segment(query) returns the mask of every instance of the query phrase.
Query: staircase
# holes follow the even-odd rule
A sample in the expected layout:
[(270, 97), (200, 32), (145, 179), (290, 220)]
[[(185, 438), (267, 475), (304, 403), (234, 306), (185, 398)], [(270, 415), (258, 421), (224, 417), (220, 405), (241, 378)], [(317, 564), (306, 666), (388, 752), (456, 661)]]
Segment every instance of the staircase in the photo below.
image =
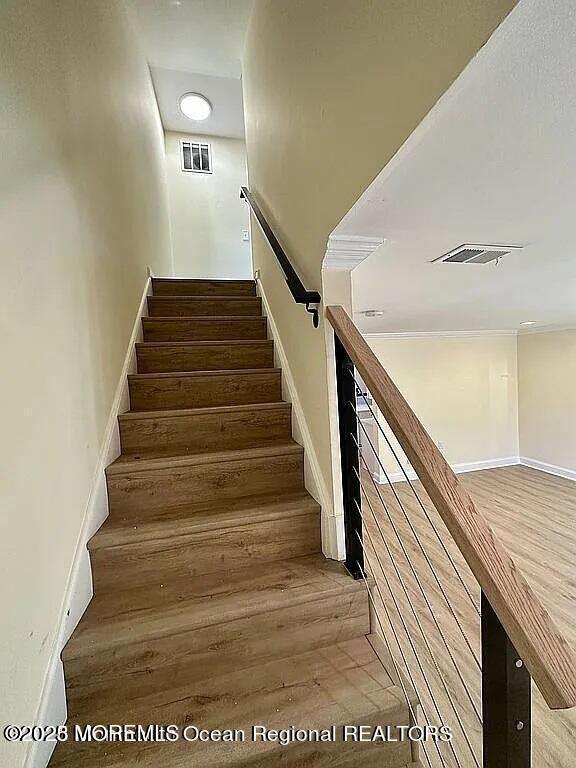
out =
[[(57, 746), (51, 766), (100, 768), (143, 766), (215, 768), (219, 766), (310, 768), (404, 766), (412, 760), (408, 742), (355, 743), (252, 741), (251, 727), (320, 729), (347, 724), (407, 725), (407, 704), (381, 665), (370, 629), (368, 602), (363, 583), (349, 577), (340, 564), (325, 559), (321, 552), (319, 506), (303, 487), (303, 448), (292, 440), (290, 404), (281, 400), (281, 371), (274, 367), (273, 341), (268, 341), (266, 323), (253, 281), (224, 281), (153, 279), (153, 295), (148, 298), (149, 317), (143, 319), (143, 343), (137, 345), (138, 373), (129, 377), (131, 411), (119, 417), (122, 454), (107, 470), (110, 516), (89, 544), (95, 596), (63, 653), (71, 740)], [(74, 742), (74, 725), (126, 724), (189, 725), (207, 729), (244, 729), (246, 741)]]

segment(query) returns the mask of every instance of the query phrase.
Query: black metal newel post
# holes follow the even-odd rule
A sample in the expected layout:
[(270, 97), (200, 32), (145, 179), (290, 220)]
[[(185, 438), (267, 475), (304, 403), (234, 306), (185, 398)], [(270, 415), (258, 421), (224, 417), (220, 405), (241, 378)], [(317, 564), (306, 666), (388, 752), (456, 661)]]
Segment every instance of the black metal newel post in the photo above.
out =
[(531, 768), (531, 679), (529, 673), (484, 594), (482, 593), (481, 607), (482, 663), (483, 754), (483, 768)]
[(355, 411), (356, 395), (353, 373), (354, 366), (347, 352), (336, 335), (334, 335), (335, 350), (341, 461), (346, 553), (345, 567), (356, 580), (364, 576), (364, 560), (362, 546), (362, 528), (359, 454), (358, 445), (358, 430)]

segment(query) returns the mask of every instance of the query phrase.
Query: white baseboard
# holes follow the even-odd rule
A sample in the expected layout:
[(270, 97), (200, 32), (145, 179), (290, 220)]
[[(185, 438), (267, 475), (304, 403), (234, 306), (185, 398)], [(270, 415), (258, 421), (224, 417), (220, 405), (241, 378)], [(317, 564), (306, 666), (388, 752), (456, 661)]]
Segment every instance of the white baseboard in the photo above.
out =
[(519, 463), (525, 466), (545, 472), (554, 475), (562, 477), (576, 482), (576, 470), (555, 465), (526, 457), (520, 457)]
[(323, 552), (328, 557), (337, 559), (337, 530), (336, 521), (332, 512), (331, 496), (324, 480), (298, 393), (290, 364), (282, 343), (281, 338), (262, 284), (256, 273), (257, 293), (262, 298), (263, 311), (267, 319), (268, 335), (274, 342), (276, 365), (282, 369), (282, 390), (283, 398), (292, 404), (292, 434), (294, 439), (304, 447), (304, 465), (305, 487), (321, 506), (322, 510), (322, 534)]
[[(501, 458), (451, 465), (452, 470), (457, 474), (501, 467), (519, 465), (531, 468), (570, 480), (576, 481), (576, 470), (551, 464), (527, 457), (518, 456)], [(380, 484), (388, 484), (385, 474), (380, 468), (372, 473), (374, 480)], [(388, 475), (390, 483), (404, 482), (406, 478), (402, 472), (395, 472)], [(409, 480), (417, 479), (416, 472), (411, 468), (406, 470)]]
[[(67, 585), (60, 615), (58, 633), (46, 674), (35, 721), (36, 725), (59, 725), (66, 722), (67, 714), (63, 665), (61, 659), (61, 652), (85, 611), (93, 595), (91, 567), (87, 543), (108, 516), (108, 504), (105, 469), (120, 453), (120, 444), (118, 426), (118, 415), (129, 410), (128, 374), (136, 371), (135, 343), (141, 339), (142, 329), (141, 318), (147, 315), (147, 297), (151, 291), (152, 272), (148, 269), (148, 274), (112, 404), (101, 448)], [(25, 768), (45, 768), (56, 745), (44, 742), (31, 743), (24, 764)]]
[[(457, 474), (477, 471), (487, 469), (517, 465), (522, 463), (518, 456), (499, 458), (451, 465), (452, 470)], [(396, 472), (387, 474), (391, 483), (403, 482), (406, 478), (402, 472)], [(382, 469), (378, 469), (373, 475), (374, 479), (380, 484), (387, 484), (388, 482)], [(417, 475), (412, 468), (406, 470), (409, 480), (417, 480)]]

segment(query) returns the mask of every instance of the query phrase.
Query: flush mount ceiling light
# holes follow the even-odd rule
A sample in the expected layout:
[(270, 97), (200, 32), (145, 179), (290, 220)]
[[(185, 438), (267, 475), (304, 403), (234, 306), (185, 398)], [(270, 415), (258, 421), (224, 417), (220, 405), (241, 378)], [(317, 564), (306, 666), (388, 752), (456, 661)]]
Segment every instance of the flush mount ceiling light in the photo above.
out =
[(519, 324), (522, 326), (528, 326), (535, 325), (537, 321), (531, 320), (527, 321), (523, 321)]
[(372, 318), (373, 317), (380, 317), (384, 315), (386, 313), (382, 310), (376, 309), (367, 309), (369, 310), (364, 310), (359, 313), (359, 314), (363, 314), (364, 316)]
[(199, 121), (204, 120), (209, 117), (212, 111), (212, 106), (206, 97), (198, 93), (185, 93), (180, 99), (179, 104), (181, 112), (187, 117), (192, 120)]

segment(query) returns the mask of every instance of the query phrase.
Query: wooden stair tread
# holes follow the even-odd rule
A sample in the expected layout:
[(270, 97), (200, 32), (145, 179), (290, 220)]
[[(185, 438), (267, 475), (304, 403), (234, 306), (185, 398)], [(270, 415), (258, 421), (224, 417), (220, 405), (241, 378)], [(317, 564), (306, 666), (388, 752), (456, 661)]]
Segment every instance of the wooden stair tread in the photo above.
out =
[(323, 600), (335, 593), (364, 591), (364, 584), (351, 579), (340, 564), (318, 555), (260, 564), (230, 572), (225, 571), (191, 578), (186, 569), (171, 571), (169, 580), (163, 580), (160, 572), (155, 583), (103, 592), (95, 597), (65, 650), (64, 658), (69, 659), (96, 653), (104, 649), (130, 643), (144, 643), (155, 637), (176, 634), (182, 631), (224, 623), (242, 617), (286, 608), (295, 603)]
[(175, 347), (178, 348), (189, 348), (193, 349), (207, 347), (219, 347), (219, 348), (248, 346), (252, 346), (268, 348), (273, 346), (273, 341), (265, 339), (256, 339), (252, 340), (244, 339), (233, 339), (229, 340), (205, 340), (183, 341), (144, 342), (137, 342), (135, 346), (142, 349), (165, 348)]
[(158, 323), (189, 322), (210, 324), (216, 322), (234, 322), (241, 324), (247, 321), (261, 320), (265, 320), (265, 317), (261, 316), (227, 315), (209, 315), (207, 316), (195, 315), (189, 316), (144, 316), (141, 322), (154, 324)]
[(291, 439), (291, 403), (281, 402), (215, 406), (166, 410), (131, 411), (118, 417), (122, 454), (154, 456), (177, 455), (220, 450), (241, 449), (278, 444)]
[(227, 370), (197, 371), (132, 374), (128, 378), (131, 408), (139, 411), (146, 410), (202, 407), (282, 401), (281, 369), (272, 367), (264, 368), (246, 368)]
[(106, 472), (107, 476), (129, 472), (148, 471), (194, 465), (209, 464), (249, 460), (253, 458), (257, 458), (294, 455), (303, 453), (303, 447), (294, 441), (290, 441), (281, 444), (245, 449), (173, 455), (164, 455), (157, 457), (147, 454), (141, 457), (136, 455), (121, 455), (107, 467)]
[[(58, 746), (52, 766), (83, 766), (105, 768), (163, 765), (167, 768), (183, 768), (194, 765), (212, 768), (219, 766), (305, 766), (334, 765), (334, 762), (317, 762), (326, 751), (339, 760), (350, 745), (312, 743), (292, 744), (287, 748), (273, 742), (257, 743), (248, 738), (253, 724), (263, 724), (269, 728), (324, 728), (358, 722), (396, 725), (409, 723), (407, 708), (365, 637), (355, 639), (214, 676), (199, 682), (161, 688), (143, 697), (117, 701), (101, 709), (95, 699), (91, 712), (73, 722), (194, 724), (203, 728), (242, 728), (248, 735), (247, 741), (233, 744), (177, 741), (173, 743), (64, 743)], [(377, 750), (382, 758), (381, 766), (404, 765), (410, 760), (408, 744), (380, 744)], [(354, 751), (361, 756), (363, 745), (353, 744)], [(367, 753), (376, 749), (373, 745), (367, 745)]]
[(194, 283), (203, 284), (207, 283), (229, 285), (244, 284), (255, 285), (255, 280), (252, 278), (214, 278), (208, 277), (204, 278), (192, 277), (170, 276), (153, 276), (152, 281), (153, 285), (166, 283), (171, 284)]
[(274, 365), (274, 345), (272, 340), (260, 339), (262, 340), (222, 340), (139, 342), (135, 345), (138, 373), (163, 372), (202, 371), (227, 369), (232, 370), (257, 369), (272, 369)]
[(256, 296), (256, 285), (254, 280), (224, 280), (204, 278), (152, 278), (152, 283), (154, 295), (181, 295), (181, 291), (198, 295), (209, 296), (222, 292), (230, 296), (241, 295)]
[(235, 301), (243, 301), (257, 303), (259, 302), (259, 297), (250, 295), (245, 296), (241, 295), (237, 296), (223, 293), (225, 294), (212, 294), (208, 295), (200, 294), (153, 294), (147, 298), (159, 298), (163, 300), (172, 301), (172, 300), (176, 302), (183, 299), (190, 300), (195, 300), (200, 302), (205, 301), (226, 301), (230, 300)]
[(155, 419), (171, 417), (183, 417), (195, 415), (236, 413), (257, 410), (261, 411), (281, 409), (287, 411), (291, 411), (291, 403), (283, 401), (275, 403), (261, 403), (234, 405), (175, 409), (162, 411), (158, 410), (150, 411), (130, 411), (119, 415), (119, 421), (130, 421), (146, 419)]
[(89, 541), (89, 551), (146, 541), (159, 541), (166, 539), (172, 541), (179, 536), (201, 531), (220, 530), (250, 523), (285, 518), (320, 511), (320, 506), (306, 490), (283, 495), (281, 499), (269, 496), (241, 498), (225, 504), (212, 505), (202, 501), (182, 506), (163, 509), (161, 513), (152, 514), (136, 523), (133, 517), (111, 516), (93, 538)]
[(174, 316), (178, 317), (199, 315), (206, 316), (212, 315), (219, 316), (225, 315), (246, 316), (262, 316), (262, 302), (260, 297), (254, 296), (218, 295), (183, 295), (154, 295), (148, 296), (147, 301), (149, 316)]
[(267, 340), (267, 319), (261, 315), (244, 315), (204, 316), (171, 316), (167, 317), (157, 316), (142, 318), (142, 324), (144, 341), (199, 340)]
[(157, 378), (182, 378), (228, 376), (244, 376), (268, 374), (274, 373), (280, 374), (282, 369), (276, 368), (256, 369), (224, 369), (209, 371), (193, 371), (171, 372), (138, 373), (128, 375), (128, 380), (141, 380)]

